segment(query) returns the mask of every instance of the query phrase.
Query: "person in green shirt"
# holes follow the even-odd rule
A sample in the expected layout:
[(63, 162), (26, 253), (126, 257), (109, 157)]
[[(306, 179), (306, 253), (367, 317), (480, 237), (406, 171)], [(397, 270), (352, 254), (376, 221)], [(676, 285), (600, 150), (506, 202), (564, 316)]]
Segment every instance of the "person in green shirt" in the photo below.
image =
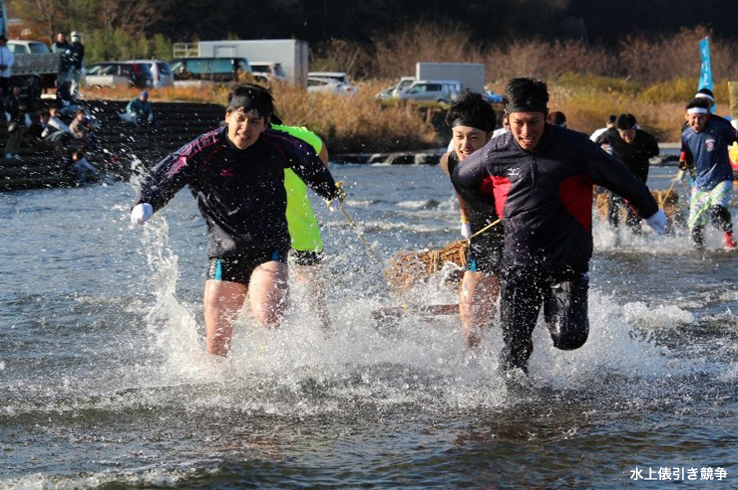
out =
[[(325, 284), (320, 273), (320, 265), (323, 259), (323, 244), (318, 223), (313, 211), (308, 197), (306, 184), (298, 177), (292, 169), (286, 168), (285, 173), (285, 187), (287, 194), (287, 207), (286, 214), (295, 264), (296, 276), (299, 281), (308, 286), (309, 297), (314, 301), (313, 305), (320, 319), (322, 328), (326, 331), (330, 330), (330, 321), (327, 309), (325, 288)], [(321, 139), (313, 132), (304, 127), (284, 125), (278, 117), (272, 114), (271, 125), (272, 130), (282, 131), (311, 145), (325, 166), (329, 167), (329, 159), (327, 150)]]

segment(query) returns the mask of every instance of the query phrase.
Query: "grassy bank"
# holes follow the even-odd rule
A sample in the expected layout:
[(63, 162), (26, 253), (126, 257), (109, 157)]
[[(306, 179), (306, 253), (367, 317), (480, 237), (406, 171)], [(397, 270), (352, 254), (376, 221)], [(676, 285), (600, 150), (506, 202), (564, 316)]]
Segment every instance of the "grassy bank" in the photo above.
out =
[[(373, 95), (392, 82), (388, 81), (359, 82), (359, 94), (352, 96), (312, 93), (294, 87), (278, 85), (272, 88), (280, 116), (286, 123), (305, 126), (320, 134), (333, 153), (380, 152), (422, 149), (442, 145), (448, 136), (448, 130), (443, 127), (444, 108), (430, 104), (380, 103)], [(626, 79), (568, 73), (548, 81), (551, 94), (550, 109), (564, 111), (570, 128), (587, 133), (603, 126), (608, 114), (633, 113), (643, 128), (651, 132), (663, 143), (679, 141), (685, 101), (694, 95), (696, 83), (692, 80), (678, 79), (650, 84), (644, 84)], [(171, 102), (180, 101), (225, 104), (229, 87), (214, 86), (203, 88), (170, 88), (150, 91), (150, 99), (155, 102)], [(84, 96), (90, 98), (126, 100), (138, 96), (139, 90), (127, 88), (88, 89)], [(715, 95), (718, 102), (717, 113), (725, 115), (728, 111), (727, 80), (715, 83)], [(503, 90), (504, 83), (492, 85), (499, 92)]]

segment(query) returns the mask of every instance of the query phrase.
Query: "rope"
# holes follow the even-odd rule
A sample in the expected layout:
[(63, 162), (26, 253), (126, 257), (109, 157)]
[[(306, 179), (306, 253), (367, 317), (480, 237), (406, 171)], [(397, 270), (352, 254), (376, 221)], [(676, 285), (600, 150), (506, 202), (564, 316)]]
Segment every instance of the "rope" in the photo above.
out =
[(365, 239), (356, 225), (351, 219), (347, 213), (344, 209), (341, 202), (339, 202), (338, 207), (351, 227), (356, 231), (358, 237), (372, 257), (378, 262), (376, 263), (382, 264), (380, 259)]
[(471, 236), (468, 241), (470, 242), (472, 237), (473, 238), (487, 231), (501, 222), (501, 219), (497, 219), (497, 220), (490, 224), (484, 227), (473, 234)]

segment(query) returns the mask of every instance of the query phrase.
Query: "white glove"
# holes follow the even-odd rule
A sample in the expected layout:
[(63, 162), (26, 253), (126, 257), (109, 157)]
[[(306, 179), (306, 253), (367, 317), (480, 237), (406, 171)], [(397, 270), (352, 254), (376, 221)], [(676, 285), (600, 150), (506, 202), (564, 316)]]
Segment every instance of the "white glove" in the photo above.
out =
[(655, 214), (645, 220), (648, 225), (659, 235), (663, 235), (665, 233), (665, 229), (667, 225), (667, 219), (665, 215), (663, 210), (659, 209)]
[(460, 230), (461, 234), (466, 240), (470, 240), (472, 236), (472, 232), (471, 228), (470, 223), (466, 222), (462, 222)]
[(134, 225), (142, 225), (152, 217), (153, 213), (153, 208), (151, 204), (146, 203), (142, 203), (137, 205), (132, 209), (131, 214), (131, 223)]
[(675, 177), (673, 178), (673, 182), (677, 182), (681, 181), (684, 177), (686, 172), (683, 170), (679, 170)]

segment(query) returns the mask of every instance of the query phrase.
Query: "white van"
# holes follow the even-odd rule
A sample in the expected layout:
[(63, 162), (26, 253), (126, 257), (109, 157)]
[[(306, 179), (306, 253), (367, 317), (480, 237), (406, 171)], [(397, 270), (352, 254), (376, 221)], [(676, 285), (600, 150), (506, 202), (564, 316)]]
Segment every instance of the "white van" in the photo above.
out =
[(440, 103), (449, 103), (457, 99), (462, 90), (460, 81), (456, 80), (420, 80), (413, 83), (408, 87), (397, 94), (398, 99), (432, 101)]
[(268, 81), (274, 80), (281, 81), (286, 80), (286, 75), (280, 62), (264, 61), (249, 61), (251, 68), (251, 72), (255, 77), (262, 76)]

